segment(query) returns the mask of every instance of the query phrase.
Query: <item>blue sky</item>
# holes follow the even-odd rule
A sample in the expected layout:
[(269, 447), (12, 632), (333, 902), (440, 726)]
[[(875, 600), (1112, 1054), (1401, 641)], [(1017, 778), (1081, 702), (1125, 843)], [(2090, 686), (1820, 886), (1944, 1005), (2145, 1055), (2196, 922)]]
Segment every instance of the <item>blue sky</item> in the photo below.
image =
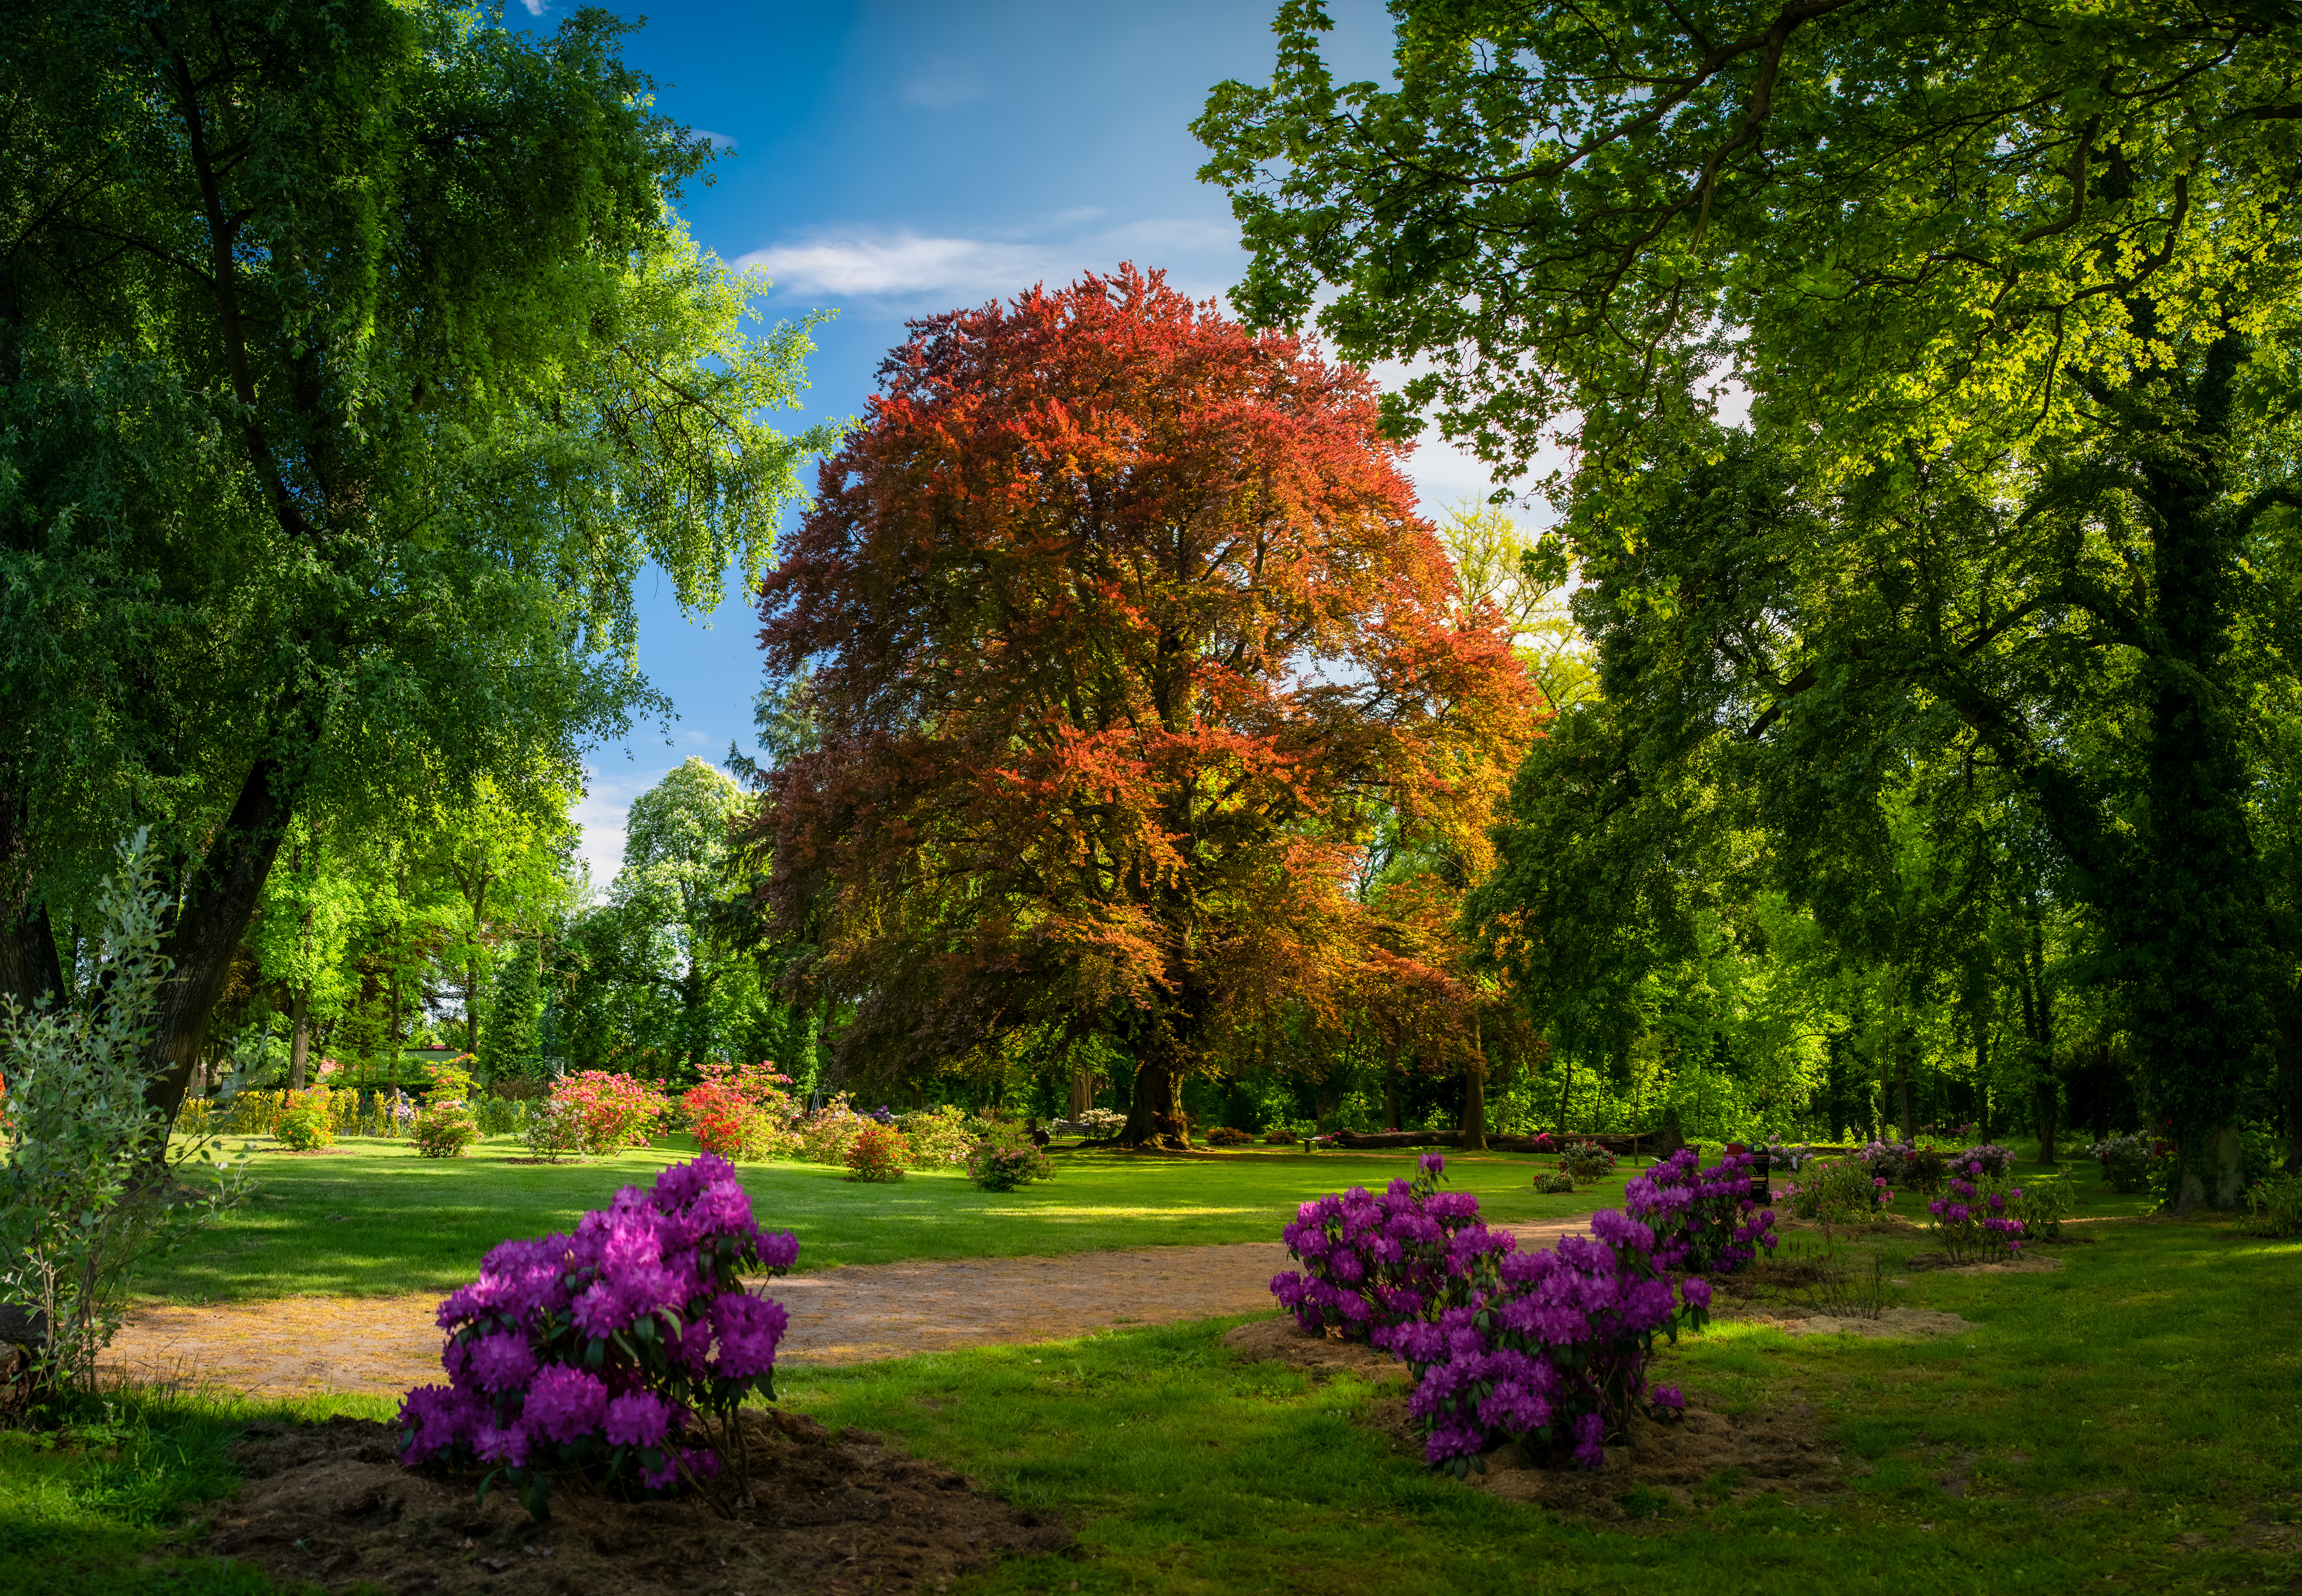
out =
[[(1215, 81), (1269, 78), (1274, 0), (1134, 5), (945, 0), (940, 4), (678, 4), (616, 9), (647, 24), (626, 41), (626, 58), (658, 81), (660, 108), (723, 146), (711, 187), (691, 187), (684, 212), (699, 241), (727, 260), (764, 266), (776, 280), (760, 309), (771, 320), (836, 309), (809, 364), (809, 410), (793, 423), (860, 415), (881, 356), (903, 340), (905, 318), (1001, 297), (1129, 259), (1201, 296), (1222, 295), (1244, 266), (1225, 196), (1194, 178), (1204, 154), (1187, 129)], [(632, 799), (690, 754), (722, 761), (732, 739), (750, 743), (752, 698), (759, 683), (751, 601), (733, 590), (711, 617), (686, 618), (651, 576), (640, 588), (642, 667), (675, 703), (678, 718), (593, 753), (590, 794), (576, 811), (595, 882), (604, 886), (620, 863), (624, 811)], [(1337, 0), (1332, 62), (1353, 78), (1382, 75), (1390, 43), (1379, 0)], [(1491, 489), (1483, 469), (1434, 441), (1426, 441), (1411, 466), (1428, 510)], [(559, 5), (520, 0), (535, 27), (550, 27)]]

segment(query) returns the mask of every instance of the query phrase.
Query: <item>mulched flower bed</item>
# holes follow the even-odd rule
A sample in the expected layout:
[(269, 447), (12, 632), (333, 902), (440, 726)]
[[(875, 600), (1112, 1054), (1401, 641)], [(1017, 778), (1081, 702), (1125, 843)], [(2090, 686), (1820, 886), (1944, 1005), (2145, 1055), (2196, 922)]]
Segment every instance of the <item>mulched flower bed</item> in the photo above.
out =
[(331, 1592), (373, 1587), (401, 1596), (486, 1592), (514, 1596), (660, 1596), (705, 1590), (757, 1596), (801, 1592), (904, 1591), (934, 1586), (1008, 1555), (1070, 1552), (1075, 1543), (1068, 1529), (973, 1491), (964, 1475), (885, 1447), (875, 1434), (851, 1429), (836, 1436), (805, 1415), (745, 1410), (756, 1503), (731, 1523), (698, 1500), (617, 1501), (567, 1483), (555, 1488), (549, 1521), (533, 1521), (508, 1488), (475, 1501), (475, 1479), (434, 1477), (396, 1463), (397, 1432), (382, 1424), (339, 1418), (315, 1424), (256, 1424), (234, 1451), (246, 1482), (239, 1496), (217, 1508), (206, 1549), (262, 1568), (283, 1583), (310, 1582)]

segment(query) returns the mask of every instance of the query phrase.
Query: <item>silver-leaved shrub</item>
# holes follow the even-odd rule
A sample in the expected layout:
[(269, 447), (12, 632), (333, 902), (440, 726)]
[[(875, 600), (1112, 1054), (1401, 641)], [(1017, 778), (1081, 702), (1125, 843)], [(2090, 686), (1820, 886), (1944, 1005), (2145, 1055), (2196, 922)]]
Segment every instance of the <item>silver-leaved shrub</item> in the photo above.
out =
[(206, 1137), (169, 1140), (166, 1117), (146, 1104), (146, 1056), (169, 962), (159, 949), (168, 895), (157, 880), (147, 833), (141, 830), (119, 848), (120, 870), (100, 891), (95, 970), (70, 1006), (23, 1010), (11, 998), (0, 1009), (0, 1072), (8, 1085), (0, 1133), (0, 1299), (33, 1310), (48, 1329), (32, 1378), (40, 1399), (91, 1389), (99, 1356), (119, 1329), (137, 1269), (182, 1242), (246, 1192), (245, 1162), (227, 1159)]

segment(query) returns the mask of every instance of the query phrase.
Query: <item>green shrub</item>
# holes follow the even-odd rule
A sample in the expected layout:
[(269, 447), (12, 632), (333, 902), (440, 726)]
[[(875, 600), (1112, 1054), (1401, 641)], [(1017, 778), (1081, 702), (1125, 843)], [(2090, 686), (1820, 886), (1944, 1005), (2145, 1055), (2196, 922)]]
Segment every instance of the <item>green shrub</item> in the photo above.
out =
[(1783, 1197), (1794, 1217), (1818, 1220), (1825, 1223), (1844, 1223), (1866, 1219), (1885, 1206), (1892, 1196), (1882, 1177), (1873, 1175), (1869, 1165), (1857, 1156), (1825, 1161), (1802, 1172), (1802, 1178), (1785, 1186)]
[(474, 1121), (482, 1136), (517, 1135), (525, 1130), (531, 1110), (531, 1105), (527, 1101), (490, 1095), (477, 1098), (470, 1105)]
[(847, 1178), (852, 1180), (885, 1182), (903, 1180), (910, 1150), (902, 1133), (893, 1128), (868, 1122), (849, 1143), (844, 1160), (851, 1172)]
[(2056, 1175), (2025, 1178), (2017, 1188), (2008, 1180), (1997, 1183), (2021, 1191), (2020, 1197), (2009, 1197), (2006, 1213), (2022, 1222), (2027, 1239), (2060, 1239), (2060, 1224), (2074, 1212), (2075, 1202), (2068, 1177)]
[(847, 1094), (836, 1094), (820, 1109), (800, 1119), (794, 1126), (796, 1155), (803, 1161), (835, 1166), (845, 1164), (848, 1147), (871, 1120), (852, 1109)]
[(2256, 1232), (2274, 1237), (2302, 1235), (2302, 1173), (2283, 1173), (2259, 1179), (2247, 1189), (2247, 1201)]
[(1235, 1147), (1251, 1145), (1255, 1139), (1251, 1133), (1230, 1126), (1220, 1126), (1209, 1131), (1205, 1139), (1210, 1147)]
[(467, 1105), (463, 1100), (450, 1098), (430, 1104), (417, 1114), (410, 1128), (410, 1140), (419, 1155), (434, 1158), (462, 1157), (469, 1147), (481, 1139), (481, 1132)]
[(2104, 1178), (2113, 1191), (2124, 1194), (2138, 1194), (2151, 1189), (2155, 1171), (2163, 1161), (2153, 1154), (2150, 1142), (2140, 1136), (2121, 1136), (2093, 1146), (2089, 1150), (2097, 1162)]
[(97, 890), (96, 938), (84, 952), (104, 973), (74, 1004), (33, 1010), (0, 1004), (0, 1060), (5, 1061), (5, 1113), (0, 1113), (0, 1300), (29, 1306), (46, 1317), (50, 1340), (28, 1376), (30, 1397), (94, 1388), (97, 1357), (122, 1323), (136, 1269), (171, 1249), (243, 1195), (245, 1167), (216, 1159), (212, 1145), (191, 1142), (161, 1148), (166, 1165), (156, 1172), (145, 1165), (147, 1147), (163, 1125), (146, 1102), (145, 1052), (160, 1004), (168, 962), (160, 951), (161, 928), (172, 911), (172, 896), (159, 879), (145, 833), (119, 850), (120, 872)]
[(1294, 1131), (1284, 1127), (1278, 1127), (1268, 1130), (1264, 1137), (1265, 1144), (1274, 1146), (1295, 1146), (1298, 1139)]
[(336, 1138), (336, 1132), (327, 1107), (318, 1102), (304, 1101), (284, 1110), (275, 1118), (273, 1133), (284, 1147), (297, 1151), (311, 1151), (328, 1147)]
[(1559, 1168), (1572, 1179), (1586, 1181), (1595, 1180), (1611, 1173), (1616, 1166), (1617, 1155), (1590, 1140), (1572, 1145), (1562, 1154)]
[(913, 1111), (896, 1116), (896, 1125), (910, 1147), (910, 1163), (912, 1168), (954, 1168), (963, 1165), (975, 1139), (967, 1128), (965, 1111), (952, 1104), (933, 1108)]
[(1540, 1194), (1571, 1194), (1575, 1189), (1574, 1178), (1564, 1170), (1540, 1170), (1533, 1178), (1533, 1190)]
[(1008, 1191), (1029, 1181), (1051, 1180), (1054, 1172), (1049, 1156), (1011, 1125), (992, 1124), (970, 1152), (966, 1166), (971, 1181), (985, 1190)]

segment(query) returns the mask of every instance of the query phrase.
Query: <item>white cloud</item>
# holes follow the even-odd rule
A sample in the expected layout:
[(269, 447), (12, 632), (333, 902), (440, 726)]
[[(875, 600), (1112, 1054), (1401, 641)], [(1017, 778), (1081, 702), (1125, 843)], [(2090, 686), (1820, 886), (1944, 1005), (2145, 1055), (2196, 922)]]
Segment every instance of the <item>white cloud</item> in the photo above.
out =
[(931, 60), (904, 81), (899, 96), (905, 104), (938, 111), (986, 97), (989, 92), (979, 70), (972, 63), (945, 56)]
[(690, 129), (689, 132), (706, 140), (713, 150), (735, 150), (737, 147), (737, 140), (733, 137), (701, 129)]
[(621, 869), (628, 810), (633, 801), (663, 779), (669, 768), (644, 772), (626, 765), (609, 776), (594, 768), (587, 769), (587, 789), (584, 796), (571, 808), (570, 816), (581, 831), (576, 853), (587, 862), (593, 886), (603, 894)]
[[(1197, 294), (1213, 293), (1229, 275), (1237, 240), (1231, 224), (1189, 219), (1150, 219), (1066, 239), (928, 237), (912, 231), (855, 228), (826, 231), (744, 255), (736, 265), (765, 268), (782, 296), (961, 303), (1011, 296), (1040, 282), (1068, 282), (1088, 269), (1109, 270), (1127, 259), (1147, 269), (1166, 267), (1175, 286)], [(1206, 257), (1217, 251), (1224, 255), (1219, 265)]]
[(546, 9), (546, 0), (522, 0), (525, 8), (532, 17), (542, 17)]

